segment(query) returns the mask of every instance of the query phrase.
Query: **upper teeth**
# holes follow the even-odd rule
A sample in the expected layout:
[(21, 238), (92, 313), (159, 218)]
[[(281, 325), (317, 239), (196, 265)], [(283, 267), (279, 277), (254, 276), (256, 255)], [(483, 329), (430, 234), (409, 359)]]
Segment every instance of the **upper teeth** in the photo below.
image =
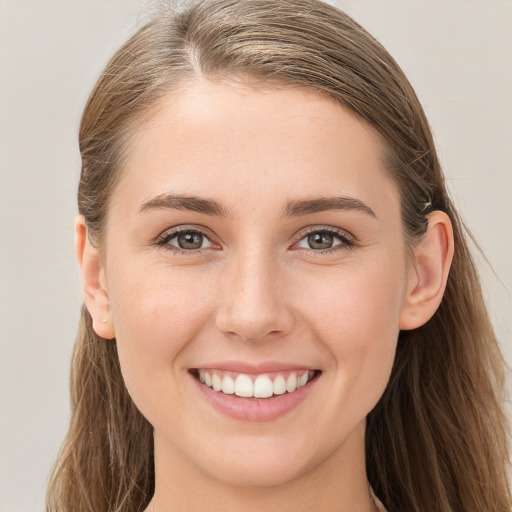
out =
[(199, 380), (206, 385), (216, 391), (220, 391), (225, 394), (234, 394), (241, 397), (267, 398), (276, 395), (281, 395), (287, 392), (290, 393), (303, 386), (314, 376), (315, 371), (292, 372), (288, 374), (287, 378), (281, 374), (277, 374), (273, 380), (266, 374), (257, 375), (252, 377), (246, 374), (237, 374), (236, 379), (231, 376), (218, 371), (199, 369)]

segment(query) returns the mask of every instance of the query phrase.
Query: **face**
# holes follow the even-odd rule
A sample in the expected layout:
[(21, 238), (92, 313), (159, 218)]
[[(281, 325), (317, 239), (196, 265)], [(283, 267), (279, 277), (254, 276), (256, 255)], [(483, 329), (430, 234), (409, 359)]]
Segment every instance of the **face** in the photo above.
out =
[(279, 88), (260, 90), (239, 84), (198, 82), (182, 93), (169, 95), (150, 118), (136, 127), (120, 180), (111, 199), (106, 230), (102, 277), (108, 296), (123, 375), (133, 400), (154, 428), (156, 459), (225, 482), (240, 485), (269, 485), (290, 480), (332, 460), (348, 465), (363, 452), (365, 418), (381, 397), (391, 372), (410, 271), (402, 231), (398, 190), (385, 169), (379, 138), (371, 128), (332, 101), (309, 90)]

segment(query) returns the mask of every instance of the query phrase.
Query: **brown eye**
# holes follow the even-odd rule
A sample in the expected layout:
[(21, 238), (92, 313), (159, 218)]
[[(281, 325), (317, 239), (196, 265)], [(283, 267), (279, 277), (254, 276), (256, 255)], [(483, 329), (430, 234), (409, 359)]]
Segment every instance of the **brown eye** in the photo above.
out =
[(310, 248), (315, 249), (328, 249), (333, 247), (334, 239), (334, 235), (330, 233), (326, 232), (317, 232), (312, 234), (307, 237), (307, 241)]
[(297, 249), (305, 249), (315, 251), (320, 254), (330, 252), (331, 248), (333, 250), (353, 248), (355, 244), (353, 238), (346, 232), (334, 228), (332, 229), (314, 229), (305, 234), (293, 247)]
[(200, 233), (194, 232), (196, 233), (181, 233), (176, 237), (177, 243), (180, 248), (185, 249), (193, 250), (201, 248), (203, 241), (203, 235)]
[(181, 231), (170, 235), (165, 241), (165, 243), (183, 251), (194, 251), (214, 246), (208, 238), (208, 237), (199, 231), (191, 230), (184, 231)]

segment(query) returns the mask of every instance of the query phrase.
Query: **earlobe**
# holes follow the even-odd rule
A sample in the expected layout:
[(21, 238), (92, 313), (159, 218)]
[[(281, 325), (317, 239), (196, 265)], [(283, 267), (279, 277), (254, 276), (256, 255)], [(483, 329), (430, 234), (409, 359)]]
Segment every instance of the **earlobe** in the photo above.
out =
[(94, 330), (98, 336), (107, 339), (114, 339), (115, 333), (111, 315), (110, 304), (103, 266), (98, 249), (92, 245), (89, 239), (85, 219), (82, 215), (79, 215), (75, 222), (75, 249), (78, 262), (80, 267), (85, 304), (92, 317)]
[(420, 243), (413, 248), (414, 258), (408, 278), (408, 284), (405, 298), (400, 317), (400, 329), (405, 330), (414, 329), (424, 324), (434, 315), (440, 304), (445, 290), (449, 272), (453, 257), (454, 249), (453, 231), (450, 219), (444, 212), (434, 211), (428, 215), (428, 229)]

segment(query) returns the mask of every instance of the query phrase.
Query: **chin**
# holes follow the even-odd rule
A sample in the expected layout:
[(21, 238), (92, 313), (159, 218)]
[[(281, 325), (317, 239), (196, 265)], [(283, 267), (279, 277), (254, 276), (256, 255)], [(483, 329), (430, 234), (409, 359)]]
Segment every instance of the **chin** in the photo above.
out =
[(307, 473), (328, 457), (330, 452), (328, 448), (312, 453), (308, 452), (306, 439), (294, 440), (291, 435), (286, 438), (275, 437), (265, 438), (232, 439), (223, 447), (218, 445), (215, 452), (210, 451), (205, 459), (201, 459), (199, 469), (213, 479), (230, 486), (242, 488), (252, 487), (256, 488), (280, 486), (297, 479)]
[(268, 457), (264, 460), (255, 460), (251, 457), (247, 457), (245, 460), (226, 464), (221, 468), (216, 468), (214, 472), (210, 472), (210, 477), (231, 487), (246, 488), (252, 488), (273, 487), (283, 485), (296, 479), (307, 472), (308, 468), (305, 461), (290, 460), (286, 460), (275, 454), (273, 457)]

